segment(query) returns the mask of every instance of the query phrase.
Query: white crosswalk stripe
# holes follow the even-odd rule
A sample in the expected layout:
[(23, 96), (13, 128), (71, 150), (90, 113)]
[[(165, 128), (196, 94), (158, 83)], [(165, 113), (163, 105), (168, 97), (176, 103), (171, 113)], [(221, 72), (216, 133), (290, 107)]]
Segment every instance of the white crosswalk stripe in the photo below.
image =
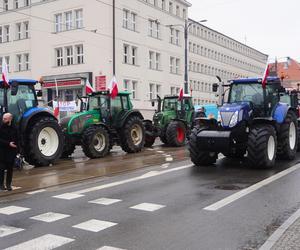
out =
[(9, 215), (10, 215), (22, 212), (23, 212), (31, 209), (29, 208), (17, 206), (7, 206), (9, 207), (0, 208), (0, 214)]
[(91, 203), (103, 205), (111, 205), (118, 202), (121, 202), (121, 200), (117, 199), (103, 198), (99, 198), (101, 199), (98, 199), (90, 201), (88, 202)]
[(124, 250), (126, 249), (117, 248), (109, 246), (104, 246), (98, 249), (96, 250)]
[(92, 219), (92, 220), (87, 221), (79, 224), (72, 227), (76, 228), (88, 231), (97, 232), (101, 231), (110, 227), (117, 225), (117, 223)]
[(73, 239), (72, 239), (64, 237), (51, 234), (47, 234), (47, 235), (42, 236), (25, 242), (5, 249), (3, 250), (51, 250), (69, 243), (75, 240)]
[(57, 213), (51, 212), (47, 212), (49, 213), (46, 213), (32, 217), (30, 217), (30, 219), (46, 222), (51, 223), (49, 222), (54, 222), (65, 218), (70, 217), (70, 215)]
[(79, 198), (84, 196), (84, 195), (72, 193), (65, 193), (60, 195), (54, 196), (52, 197), (55, 198), (68, 200), (71, 200)]
[(143, 204), (139, 204), (135, 206), (129, 208), (133, 209), (145, 211), (152, 212), (160, 209), (166, 207), (163, 205), (156, 204), (150, 203), (141, 203)]
[(6, 236), (14, 234), (24, 230), (25, 229), (13, 227), (12, 226), (0, 225), (0, 238)]

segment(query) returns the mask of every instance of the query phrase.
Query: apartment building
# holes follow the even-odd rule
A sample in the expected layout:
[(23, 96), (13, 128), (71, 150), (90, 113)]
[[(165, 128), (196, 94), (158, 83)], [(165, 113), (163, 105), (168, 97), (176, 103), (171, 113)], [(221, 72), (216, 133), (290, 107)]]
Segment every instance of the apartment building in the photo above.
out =
[[(10, 77), (43, 78), (44, 82), (42, 87), (45, 103), (50, 103), (56, 95), (57, 84), (59, 99), (65, 101), (76, 100), (77, 95), (85, 95), (85, 84), (89, 81), (98, 90), (106, 88), (113, 75), (113, 65), (115, 64), (116, 76), (120, 90), (129, 90), (132, 94), (134, 107), (140, 109), (146, 118), (151, 118), (154, 111), (150, 101), (158, 95), (176, 94), (183, 85), (184, 71), (184, 28), (185, 21), (188, 17), (189, 2), (182, 0), (115, 0), (115, 62), (113, 55), (113, 0), (104, 0), (0, 0), (0, 63), (4, 58), (9, 65)], [(211, 86), (216, 80), (214, 75), (219, 75), (225, 79), (241, 76), (251, 76), (259, 74), (263, 71), (267, 56), (218, 32), (191, 20), (188, 20), (195, 23), (191, 27), (189, 34), (189, 71), (190, 89), (196, 103), (210, 103), (216, 101), (216, 97), (211, 91)]]

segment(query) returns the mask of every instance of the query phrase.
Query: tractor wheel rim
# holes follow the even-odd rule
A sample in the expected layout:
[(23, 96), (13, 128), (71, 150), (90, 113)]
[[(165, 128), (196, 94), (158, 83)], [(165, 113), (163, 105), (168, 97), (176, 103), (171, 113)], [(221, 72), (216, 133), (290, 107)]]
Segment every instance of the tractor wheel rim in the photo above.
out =
[(143, 136), (142, 129), (139, 125), (134, 125), (131, 130), (131, 138), (135, 146), (139, 145), (142, 141)]
[(40, 132), (38, 136), (38, 147), (41, 154), (47, 157), (53, 156), (56, 153), (59, 146), (59, 137), (57, 133), (53, 128), (49, 127), (44, 127)]
[(296, 144), (296, 128), (294, 123), (293, 121), (290, 125), (289, 132), (289, 144), (291, 149), (293, 150), (295, 148)]
[(185, 134), (183, 128), (179, 127), (177, 129), (177, 138), (178, 142), (182, 143), (183, 142), (185, 138)]
[(93, 143), (94, 145), (94, 149), (99, 152), (103, 151), (105, 147), (106, 143), (105, 136), (103, 134), (99, 133), (97, 133), (94, 137)]
[(271, 135), (268, 140), (268, 145), (267, 149), (268, 157), (270, 161), (273, 160), (273, 159), (275, 155), (275, 140), (273, 136)]

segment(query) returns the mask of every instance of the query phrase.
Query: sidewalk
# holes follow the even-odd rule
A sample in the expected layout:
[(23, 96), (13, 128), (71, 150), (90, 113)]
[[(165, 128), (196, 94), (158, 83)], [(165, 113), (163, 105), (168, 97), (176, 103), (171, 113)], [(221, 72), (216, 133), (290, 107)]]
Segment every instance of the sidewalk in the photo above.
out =
[(299, 250), (300, 248), (300, 209), (297, 211), (274, 232), (271, 236), (262, 246), (259, 250)]

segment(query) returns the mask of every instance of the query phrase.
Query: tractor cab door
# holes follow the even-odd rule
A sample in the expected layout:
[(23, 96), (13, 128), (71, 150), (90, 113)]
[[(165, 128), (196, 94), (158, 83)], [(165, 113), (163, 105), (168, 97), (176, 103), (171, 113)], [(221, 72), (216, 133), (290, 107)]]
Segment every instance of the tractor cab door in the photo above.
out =
[(194, 109), (192, 102), (192, 99), (190, 98), (188, 98), (183, 100), (183, 105), (185, 113), (184, 116), (184, 120), (188, 122), (189, 123), (191, 123), (193, 119), (193, 115)]
[(101, 117), (103, 122), (106, 123), (110, 124), (111, 120), (109, 106), (109, 97), (106, 95), (101, 95), (99, 98), (99, 104), (101, 108), (100, 109)]

